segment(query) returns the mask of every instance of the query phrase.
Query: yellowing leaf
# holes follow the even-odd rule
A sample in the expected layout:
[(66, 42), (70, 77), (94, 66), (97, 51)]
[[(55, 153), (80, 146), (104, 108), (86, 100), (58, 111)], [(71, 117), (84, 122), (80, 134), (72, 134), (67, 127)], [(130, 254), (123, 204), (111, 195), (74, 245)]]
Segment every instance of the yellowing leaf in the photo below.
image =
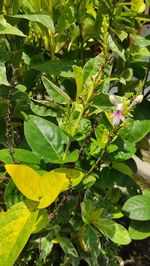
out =
[(144, 11), (146, 7), (145, 2), (144, 4), (144, 0), (132, 0), (131, 3), (131, 10), (135, 12), (140, 13), (144, 12)]
[(27, 202), (19, 202), (12, 206), (5, 214), (5, 215), (0, 216), (0, 265), (7, 266), (13, 266), (15, 261), (18, 257), (23, 248), (27, 242), (31, 234), (38, 215), (38, 210), (34, 211), (34, 206), (27, 204)]
[(66, 179), (65, 183), (63, 187), (63, 191), (68, 189), (70, 185), (73, 187), (78, 185), (81, 181), (83, 177), (83, 173), (80, 171), (75, 169), (65, 168), (58, 168), (51, 171), (54, 173), (59, 173), (64, 174), (66, 175)]
[(66, 181), (66, 174), (64, 173), (60, 173), (48, 172), (41, 175), (39, 175), (36, 171), (29, 167), (25, 165), (24, 165), (7, 164), (5, 167), (7, 171), (12, 178), (14, 182), (18, 188), (22, 193), (24, 195), (28, 198), (34, 201), (38, 201), (39, 203), (38, 207), (39, 209), (44, 208), (50, 205), (57, 197), (62, 190)]

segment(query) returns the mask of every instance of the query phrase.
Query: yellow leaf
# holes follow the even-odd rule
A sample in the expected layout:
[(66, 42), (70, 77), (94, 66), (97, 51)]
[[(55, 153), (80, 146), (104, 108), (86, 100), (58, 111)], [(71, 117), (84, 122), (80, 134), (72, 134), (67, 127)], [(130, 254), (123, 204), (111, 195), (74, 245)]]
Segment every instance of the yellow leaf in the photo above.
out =
[(58, 168), (51, 171), (54, 173), (58, 173), (65, 174), (66, 176), (66, 180), (63, 187), (62, 191), (67, 190), (70, 186), (71, 185), (73, 187), (77, 186), (81, 181), (83, 177), (83, 173), (80, 171), (75, 169), (65, 168)]
[(7, 164), (5, 167), (7, 171), (11, 177), (18, 188), (22, 193), (24, 195), (31, 200), (40, 202), (39, 203), (38, 208), (40, 209), (49, 206), (57, 197), (62, 190), (66, 181), (66, 174), (64, 173), (55, 173), (51, 171), (51, 172), (44, 173), (43, 175), (39, 175), (36, 171), (29, 167), (25, 165), (23, 165)]
[(5, 266), (13, 266), (20, 253), (24, 247), (28, 240), (32, 232), (34, 225), (36, 222), (39, 210), (34, 211), (34, 206), (30, 205), (26, 202), (19, 202), (14, 205), (4, 213), (6, 214), (0, 217), (0, 265)]
[(131, 3), (131, 10), (138, 13), (143, 13), (146, 7), (145, 2), (144, 4), (144, 0), (132, 0)]

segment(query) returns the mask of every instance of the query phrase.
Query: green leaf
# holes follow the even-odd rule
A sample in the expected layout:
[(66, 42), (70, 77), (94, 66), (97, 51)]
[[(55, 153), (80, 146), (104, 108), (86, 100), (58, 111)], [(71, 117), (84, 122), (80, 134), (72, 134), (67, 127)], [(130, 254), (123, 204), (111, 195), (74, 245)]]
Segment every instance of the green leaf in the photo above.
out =
[(128, 175), (128, 176), (132, 177), (133, 173), (133, 172), (129, 166), (127, 164), (118, 162), (116, 163), (115, 161), (112, 165), (113, 168), (123, 173), (124, 174)]
[(62, 90), (58, 87), (45, 77), (43, 75), (42, 80), (47, 92), (52, 98), (55, 102), (61, 104), (65, 104), (70, 102), (70, 97)]
[(72, 215), (77, 206), (78, 202), (78, 199), (75, 197), (71, 197), (70, 199), (64, 202), (63, 206), (62, 206), (58, 209), (57, 218), (56, 216), (57, 222), (57, 224), (65, 224), (69, 223)]
[(124, 211), (130, 216), (128, 217), (135, 220), (144, 221), (150, 220), (150, 201), (149, 197), (148, 197), (144, 195), (138, 195), (130, 198), (126, 201), (123, 207), (123, 211)]
[(150, 40), (145, 38), (144, 37), (140, 35), (136, 35), (130, 34), (130, 37), (134, 40), (135, 40), (136, 43), (140, 48), (145, 47), (150, 45)]
[(73, 245), (70, 239), (65, 237), (60, 237), (58, 240), (59, 243), (65, 253), (74, 257), (78, 258), (78, 254), (77, 251)]
[[(21, 149), (14, 149), (14, 153), (13, 156), (15, 160), (17, 163), (28, 164), (39, 164), (40, 162), (39, 158), (32, 152), (27, 150)], [(10, 152), (9, 149), (4, 149), (0, 150), (0, 161), (5, 162), (3, 163), (9, 164), (13, 163), (13, 160), (11, 154), (10, 156)]]
[[(64, 146), (68, 144), (69, 143), (69, 139), (61, 129), (56, 125), (51, 122), (39, 117), (31, 115), (28, 115), (24, 125), (25, 135), (27, 141), (29, 145), (32, 149), (38, 156), (39, 158), (44, 159), (45, 162), (54, 162), (58, 161), (63, 160), (64, 152)], [(34, 134), (34, 139), (33, 137)]]
[(110, 49), (117, 54), (125, 61), (126, 61), (125, 54), (125, 50), (116, 43), (118, 42), (115, 42), (115, 41), (110, 34), (109, 36), (108, 34), (108, 41)]
[(40, 255), (41, 262), (43, 260), (44, 262), (46, 258), (49, 254), (50, 255), (53, 245), (49, 236), (48, 234), (48, 236), (40, 238), (40, 252), (41, 250)]
[(100, 253), (100, 244), (98, 236), (95, 231), (93, 227), (89, 225), (87, 226), (81, 227), (79, 232), (78, 234), (78, 238), (81, 246), (84, 252), (86, 252), (86, 256), (88, 251), (92, 257), (95, 261)]
[(131, 221), (129, 228), (129, 234), (131, 238), (132, 239), (137, 240), (141, 240), (146, 238), (150, 236), (150, 221), (133, 221), (135, 220)]
[(50, 16), (41, 14), (24, 14), (20, 15), (16, 15), (11, 17), (17, 18), (21, 18), (26, 19), (33, 22), (37, 22), (41, 24), (47, 28), (52, 32), (53, 32), (54, 34), (55, 30), (54, 26), (53, 21)]
[(107, 111), (111, 109), (110, 108), (112, 107), (112, 105), (109, 99), (109, 95), (107, 94), (102, 94), (95, 96), (91, 97), (91, 105), (97, 107), (95, 108), (99, 109), (103, 111)]
[(8, 86), (9, 86), (9, 84), (7, 80), (6, 72), (6, 68), (4, 62), (0, 62), (0, 74), (1, 72), (0, 79), (0, 85), (3, 85), (1, 84)]
[(30, 104), (31, 109), (33, 112), (35, 114), (39, 116), (45, 116), (56, 117), (58, 112), (58, 107), (56, 107), (56, 105), (48, 101), (40, 100), (33, 100), (33, 98)]
[(3, 15), (0, 15), (0, 36), (1, 34), (5, 35), (3, 34), (17, 35), (23, 37), (27, 36), (23, 34), (20, 30), (15, 27), (14, 27), (6, 21)]
[(101, 189), (105, 190), (108, 189), (112, 189), (112, 187), (117, 186), (115, 185), (126, 188), (129, 194), (129, 195), (134, 196), (132, 195), (137, 195), (137, 194), (140, 189), (140, 188), (137, 184), (132, 178), (127, 175), (123, 174), (123, 173), (113, 169), (109, 169), (105, 167), (100, 173), (99, 175), (99, 179), (95, 182), (94, 187), (101, 190)]
[(26, 199), (24, 195), (20, 192), (14, 183), (12, 179), (10, 179), (6, 187), (4, 195), (4, 201), (7, 208), (7, 209), (10, 208), (10, 207), (18, 202), (22, 201)]
[(106, 155), (106, 157), (113, 161), (116, 160), (127, 160), (129, 159), (135, 154), (136, 150), (135, 145), (131, 143), (126, 140), (123, 140), (123, 139), (119, 137), (109, 145), (107, 151), (109, 152)]
[(72, 67), (74, 72), (74, 76), (76, 83), (77, 89), (76, 98), (78, 101), (78, 98), (80, 95), (83, 89), (83, 72), (81, 67), (74, 65)]
[(64, 159), (63, 157), (63, 162), (62, 160), (58, 163), (65, 163), (72, 162), (76, 162), (78, 160), (79, 156), (79, 151), (77, 150), (72, 151), (71, 153), (67, 154), (67, 155)]
[(72, 77), (71, 66), (71, 64), (72, 62), (60, 60), (50, 60), (52, 61), (47, 61), (41, 64), (33, 64), (29, 67), (32, 69), (34, 69), (38, 71), (46, 73), (52, 75), (58, 75), (63, 76), (64, 71), (65, 72), (68, 72), (68, 74), (70, 73)]
[(38, 211), (34, 211), (33, 207), (29, 205), (29, 206), (24, 202), (19, 202), (11, 207), (4, 215), (0, 217), (0, 259), (1, 265), (13, 266), (15, 261), (18, 257), (23, 248), (27, 242), (32, 232), (33, 227), (36, 221), (38, 213)]
[(69, 28), (72, 24), (76, 22), (75, 13), (74, 7), (70, 5), (71, 6), (67, 5), (68, 6), (64, 7), (58, 19), (57, 24), (58, 33), (60, 33), (61, 34), (64, 30)]
[(99, 220), (99, 219), (103, 212), (103, 208), (95, 209), (92, 200), (88, 199), (84, 199), (84, 202), (81, 203), (81, 215), (83, 220), (85, 224), (92, 224), (93, 222), (93, 225), (95, 221)]
[(115, 243), (119, 244), (120, 245), (128, 245), (131, 241), (128, 231), (121, 225), (116, 223), (113, 221), (109, 219), (102, 219), (102, 218), (97, 221), (94, 222), (94, 224), (98, 230), (100, 230), (104, 235), (110, 239)]
[(32, 232), (33, 233), (37, 233), (46, 227), (50, 221), (49, 220), (48, 214), (46, 209), (42, 209), (40, 210), (39, 211), (38, 216), (36, 222), (33, 227)]
[(140, 141), (142, 139), (149, 133), (150, 129), (150, 121), (143, 120), (139, 120), (129, 119), (126, 126), (122, 129), (120, 130), (120, 134), (123, 138), (128, 140), (131, 143), (136, 143)]
[(146, 136), (150, 131), (150, 114), (149, 112), (150, 104), (148, 101), (144, 101), (143, 103), (136, 107), (136, 108), (133, 115), (134, 119), (132, 118), (128, 119), (126, 124), (119, 132), (120, 136), (124, 139), (125, 139), (131, 143), (136, 143), (138, 142)]
[(97, 14), (96, 18), (96, 22), (95, 26), (96, 32), (98, 36), (97, 36), (99, 39), (99, 35), (101, 32), (103, 19), (105, 15), (106, 16), (108, 17), (112, 15), (111, 14), (113, 11), (113, 4), (112, 0), (100, 0), (102, 1), (98, 1), (98, 9), (96, 13)]
[(96, 56), (96, 57), (91, 59), (88, 61), (87, 62), (84, 66), (83, 69), (83, 83), (85, 86), (85, 84), (90, 82), (91, 80), (92, 82), (92, 78), (93, 78), (99, 73), (102, 62), (102, 59), (100, 55)]

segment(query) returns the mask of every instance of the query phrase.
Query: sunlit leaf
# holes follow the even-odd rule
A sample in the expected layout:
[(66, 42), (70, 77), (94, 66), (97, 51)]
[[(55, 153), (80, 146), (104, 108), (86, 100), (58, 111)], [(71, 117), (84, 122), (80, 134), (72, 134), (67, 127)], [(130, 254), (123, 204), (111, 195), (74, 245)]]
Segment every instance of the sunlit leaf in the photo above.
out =
[(144, 0), (132, 0), (131, 3), (131, 10), (135, 12), (140, 13), (144, 12), (144, 11), (146, 7), (145, 2), (144, 4)]
[(22, 193), (24, 195), (31, 200), (39, 202), (38, 208), (44, 208), (50, 205), (57, 197), (62, 190), (66, 181), (66, 175), (63, 173), (59, 173), (49, 172), (42, 174), (44, 175), (39, 175), (36, 171), (31, 168), (27, 166), (23, 165), (8, 164), (5, 167), (7, 171), (12, 178), (14, 182), (18, 188)]
[(22, 14), (20, 15), (16, 15), (12, 17), (17, 18), (21, 18), (26, 19), (33, 22), (37, 22), (41, 24), (50, 30), (50, 31), (54, 32), (55, 30), (54, 28), (53, 21), (50, 16), (41, 14)]
[[(69, 137), (65, 134), (63, 130), (53, 123), (42, 118), (37, 116), (30, 115), (27, 118), (24, 125), (25, 129), (25, 136), (27, 141), (29, 145), (36, 154), (42, 159), (42, 158), (47, 162), (55, 162), (55, 163), (63, 161), (64, 150), (64, 146), (68, 144), (69, 140)], [(34, 139), (33, 137), (34, 134)]]
[(3, 35), (6, 34), (17, 35), (22, 37), (26, 37), (25, 36), (20, 30), (15, 27), (14, 27), (6, 21), (3, 15), (0, 15), (0, 35), (3, 34)]
[(135, 220), (144, 221), (150, 220), (150, 198), (145, 195), (138, 195), (130, 198), (126, 201), (123, 207), (123, 211), (124, 211), (130, 216), (128, 217)]
[(67, 168), (58, 168), (51, 171), (55, 173), (60, 173), (65, 174), (67, 178), (67, 182), (65, 182), (65, 184), (63, 188), (63, 190), (65, 190), (69, 188), (70, 187), (74, 187), (78, 185), (81, 181), (83, 177), (83, 173), (80, 171), (75, 169)]
[(132, 220), (129, 227), (129, 233), (131, 238), (137, 240), (141, 240), (146, 238), (150, 236), (150, 221), (136, 221)]
[(121, 225), (109, 219), (101, 218), (103, 219), (99, 219), (99, 221), (95, 221), (94, 224), (106, 237), (110, 238), (113, 242), (118, 244), (121, 245), (128, 245), (131, 241), (128, 231)]
[(38, 215), (38, 211), (34, 211), (33, 207), (29, 205), (29, 206), (24, 202), (19, 202), (11, 207), (5, 214), (0, 216), (0, 264), (2, 265), (13, 266), (15, 261), (19, 255), (23, 248), (27, 242), (31, 234)]
[(43, 75), (42, 80), (44, 85), (48, 94), (49, 94), (56, 103), (65, 104), (70, 102), (70, 98), (66, 93), (53, 83), (45, 77)]

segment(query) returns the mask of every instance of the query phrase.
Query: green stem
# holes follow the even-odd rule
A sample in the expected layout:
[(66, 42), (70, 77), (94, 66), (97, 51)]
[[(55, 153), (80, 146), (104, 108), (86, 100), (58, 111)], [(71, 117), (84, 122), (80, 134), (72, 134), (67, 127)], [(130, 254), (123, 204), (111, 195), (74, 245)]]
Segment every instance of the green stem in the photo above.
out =
[(71, 143), (71, 142), (70, 140), (66, 147), (63, 158), (64, 161), (68, 153)]

